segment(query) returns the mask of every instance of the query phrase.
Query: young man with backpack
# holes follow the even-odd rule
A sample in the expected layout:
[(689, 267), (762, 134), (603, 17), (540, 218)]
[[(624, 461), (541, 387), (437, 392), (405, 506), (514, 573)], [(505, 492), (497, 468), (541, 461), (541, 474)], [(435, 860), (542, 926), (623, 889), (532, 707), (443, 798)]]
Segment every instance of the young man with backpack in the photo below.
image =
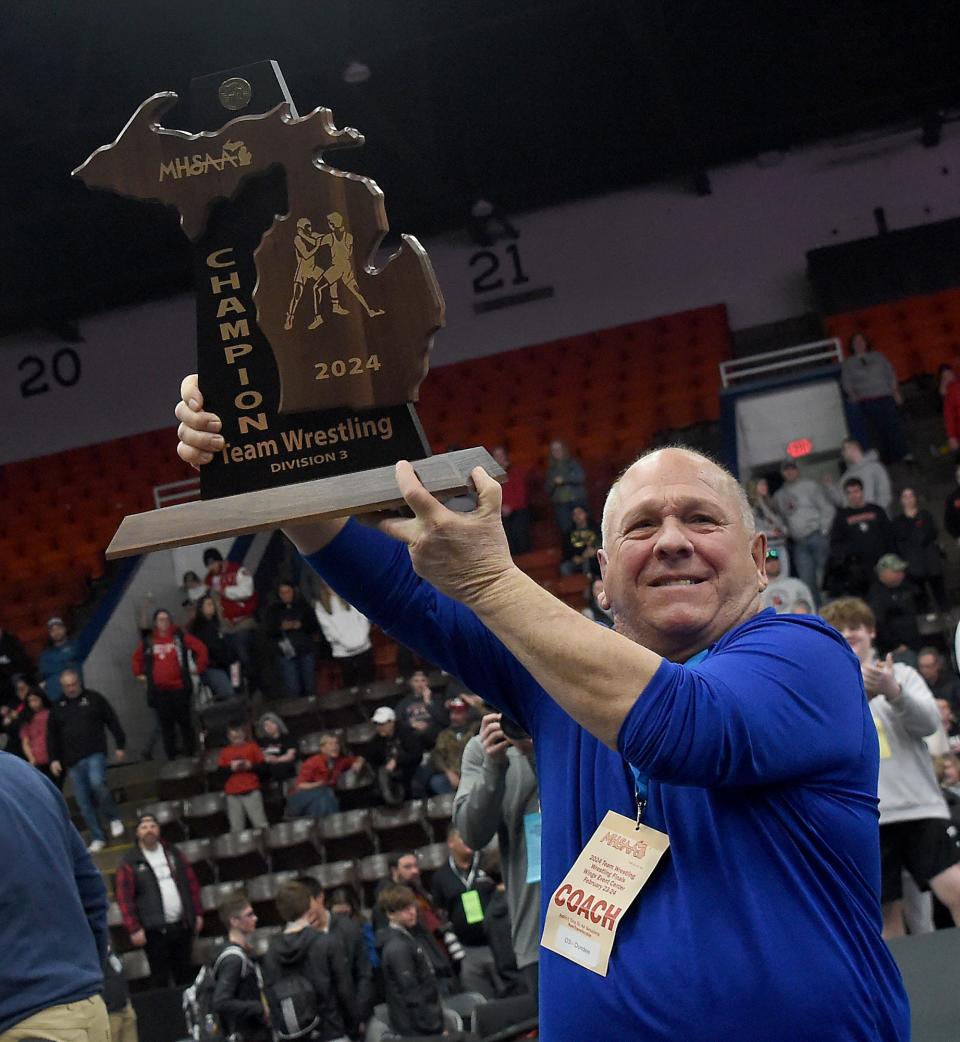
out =
[(291, 1042), (302, 1039), (312, 1042), (349, 1042), (349, 1035), (356, 1030), (357, 1022), (352, 980), (343, 945), (335, 935), (318, 931), (312, 925), (311, 893), (301, 883), (289, 882), (280, 886), (275, 901), (278, 912), (286, 925), (283, 933), (271, 941), (263, 963), (271, 1025), (278, 1042)]
[(271, 1035), (268, 1010), (264, 1003), (263, 978), (250, 943), (250, 938), (257, 926), (257, 917), (246, 894), (241, 891), (226, 898), (219, 906), (219, 916), (228, 933), (228, 943), (219, 954), (214, 965), (214, 983), (211, 1006), (213, 1012), (218, 1018), (224, 1036), (238, 1039), (242, 1042), (269, 1042)]

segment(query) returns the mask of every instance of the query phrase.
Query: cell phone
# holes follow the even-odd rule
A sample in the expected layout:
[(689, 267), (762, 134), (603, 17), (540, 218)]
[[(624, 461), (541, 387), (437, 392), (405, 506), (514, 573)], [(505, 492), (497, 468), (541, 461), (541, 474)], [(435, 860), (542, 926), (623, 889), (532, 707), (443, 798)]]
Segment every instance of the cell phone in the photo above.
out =
[(523, 727), (505, 714), (501, 715), (500, 725), (505, 737), (514, 742), (518, 741), (529, 740), (531, 736), (527, 733)]

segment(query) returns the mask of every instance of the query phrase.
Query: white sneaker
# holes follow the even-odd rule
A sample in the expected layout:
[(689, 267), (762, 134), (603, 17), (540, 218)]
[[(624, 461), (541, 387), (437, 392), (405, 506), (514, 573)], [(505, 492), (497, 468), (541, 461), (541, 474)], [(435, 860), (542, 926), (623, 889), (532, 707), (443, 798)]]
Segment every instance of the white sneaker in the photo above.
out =
[(120, 838), (124, 833), (124, 827), (123, 822), (119, 819), (110, 820), (110, 833), (112, 838)]
[(88, 852), (93, 853), (97, 853), (103, 850), (106, 845), (104, 840), (94, 839), (88, 846)]

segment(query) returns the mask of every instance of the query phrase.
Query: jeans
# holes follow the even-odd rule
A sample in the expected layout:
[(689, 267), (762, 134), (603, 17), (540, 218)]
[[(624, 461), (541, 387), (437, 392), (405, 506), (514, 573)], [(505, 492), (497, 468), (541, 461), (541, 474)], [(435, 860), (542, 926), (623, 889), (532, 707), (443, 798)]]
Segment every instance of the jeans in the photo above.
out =
[(897, 404), (892, 395), (862, 400), (858, 403), (873, 445), (884, 464), (899, 462), (908, 452)]
[(201, 676), (202, 681), (211, 689), (214, 699), (218, 701), (234, 698), (234, 690), (227, 671), (216, 667), (209, 667)]
[(106, 756), (102, 753), (94, 753), (77, 762), (70, 768), (69, 773), (73, 781), (74, 793), (83, 818), (94, 840), (105, 841), (105, 836), (98, 818), (96, 803), (109, 821), (119, 820), (120, 815), (111, 792), (106, 782)]
[(815, 599), (814, 610), (820, 606), (820, 582), (829, 554), (829, 538), (821, 532), (816, 531), (801, 539), (795, 539), (793, 543), (793, 564), (795, 575), (809, 587)]
[(290, 697), (312, 696), (315, 692), (315, 656), (312, 652), (304, 655), (299, 655), (291, 659), (281, 655), (277, 657), (285, 689)]
[(191, 693), (184, 690), (171, 691), (167, 690), (155, 691), (156, 709), (166, 755), (169, 760), (175, 759), (178, 753), (177, 746), (177, 731), (179, 731), (182, 747), (181, 751), (184, 756), (194, 755), (196, 740), (192, 722)]
[(314, 789), (296, 791), (287, 799), (286, 812), (288, 817), (311, 817), (318, 819), (339, 811), (339, 805), (333, 790), (329, 787), (324, 785)]

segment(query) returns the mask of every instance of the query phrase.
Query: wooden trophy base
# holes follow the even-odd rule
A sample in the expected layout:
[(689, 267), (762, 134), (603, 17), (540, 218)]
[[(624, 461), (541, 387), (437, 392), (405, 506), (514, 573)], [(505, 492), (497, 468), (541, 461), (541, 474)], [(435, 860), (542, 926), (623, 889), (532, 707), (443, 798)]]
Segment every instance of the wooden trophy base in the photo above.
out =
[[(105, 553), (108, 560), (276, 528), (288, 523), (297, 524), (392, 509), (405, 505), (395, 479), (395, 469), (393, 465), (352, 473), (213, 499), (189, 502), (125, 517)], [(470, 490), (469, 472), (480, 465), (501, 484), (507, 475), (486, 449), (477, 447), (433, 456), (412, 463), (417, 474), (428, 491), (437, 496), (450, 496)]]

